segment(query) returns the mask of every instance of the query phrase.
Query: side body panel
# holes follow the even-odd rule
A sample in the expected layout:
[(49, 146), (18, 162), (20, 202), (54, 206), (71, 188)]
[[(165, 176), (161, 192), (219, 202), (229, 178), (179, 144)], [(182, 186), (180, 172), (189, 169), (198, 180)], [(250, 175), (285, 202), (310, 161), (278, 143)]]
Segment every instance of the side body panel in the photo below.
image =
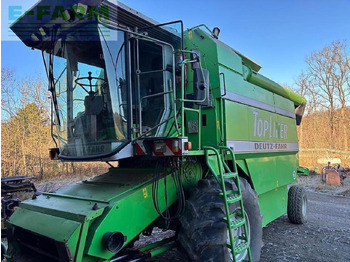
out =
[[(212, 100), (212, 107), (202, 108), (202, 118), (201, 137), (203, 146), (214, 146), (226, 145), (234, 149), (236, 156), (237, 162), (241, 169), (250, 179), (253, 187), (258, 194), (261, 212), (263, 216), (263, 225), (267, 224), (286, 212), (287, 206), (288, 185), (296, 181), (298, 143), (295, 116), (295, 103), (291, 100), (278, 94), (267, 88), (247, 81), (247, 74), (253, 70), (258, 71), (261, 67), (218, 40), (214, 39), (199, 28), (185, 32), (185, 45), (188, 50), (195, 49), (199, 50), (201, 54), (201, 66), (210, 71), (210, 89)], [(192, 70), (188, 68), (188, 83), (187, 92), (192, 93)]]

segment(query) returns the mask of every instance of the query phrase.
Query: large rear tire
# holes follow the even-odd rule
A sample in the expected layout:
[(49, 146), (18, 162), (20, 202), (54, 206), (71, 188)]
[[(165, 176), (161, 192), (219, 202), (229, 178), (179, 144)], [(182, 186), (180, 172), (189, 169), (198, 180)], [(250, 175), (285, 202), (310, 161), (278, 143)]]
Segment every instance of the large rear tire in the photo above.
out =
[[(228, 238), (228, 234), (227, 223), (224, 221), (225, 213), (224, 203), (222, 198), (219, 194), (221, 191), (219, 186), (215, 179), (211, 177), (212, 178), (200, 180), (197, 188), (194, 189), (186, 203), (184, 214), (180, 217), (181, 227), (178, 238), (181, 245), (192, 261), (207, 261), (228, 262), (232, 261), (230, 249), (227, 248)], [(252, 188), (246, 179), (240, 179), (240, 182), (248, 228), (250, 239), (250, 245), (253, 261), (259, 261), (262, 244), (262, 220), (256, 192)], [(240, 209), (239, 203), (230, 204), (230, 212), (239, 211)], [(240, 261), (246, 258), (248, 254), (246, 253), (237, 255), (236, 260)], [(240, 235), (245, 231), (239, 228), (232, 233)], [(226, 186), (235, 189), (234, 183), (227, 181)]]

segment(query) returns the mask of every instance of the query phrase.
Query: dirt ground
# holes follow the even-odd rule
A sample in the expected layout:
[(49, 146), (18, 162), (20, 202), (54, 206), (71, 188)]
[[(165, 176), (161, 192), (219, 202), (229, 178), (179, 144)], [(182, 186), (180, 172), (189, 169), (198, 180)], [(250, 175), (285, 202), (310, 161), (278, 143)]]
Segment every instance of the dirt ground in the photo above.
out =
[[(270, 224), (263, 229), (263, 240), (264, 244), (261, 255), (261, 262), (286, 261), (320, 262), (325, 261), (350, 261), (350, 200), (349, 179), (343, 183), (343, 187), (332, 187), (320, 182), (319, 177), (315, 176), (301, 178), (299, 184), (306, 187), (309, 204), (308, 207), (308, 222), (303, 225), (296, 225), (289, 223), (286, 214)], [(171, 261), (178, 261), (185, 262), (189, 261), (186, 256), (177, 247), (151, 260), (152, 262)], [(175, 233), (171, 232), (163, 232), (160, 230), (155, 230), (151, 237), (141, 237), (139, 244), (143, 245), (169, 237)], [(74, 182), (69, 180), (67, 183), (44, 183), (38, 185), (39, 190), (46, 191), (54, 191), (61, 187)]]
[[(261, 262), (284, 261), (323, 262), (336, 261), (350, 261), (350, 196), (340, 196), (329, 193), (321, 193), (308, 190), (307, 194), (309, 206), (308, 207), (308, 220), (306, 224), (302, 225), (295, 225), (290, 223), (286, 215), (281, 217), (267, 226), (263, 230), (263, 238), (264, 246), (262, 249)], [(152, 260), (153, 262), (170, 261), (178, 261), (187, 262), (188, 260), (185, 255), (180, 252), (179, 249), (174, 249)], [(156, 233), (158, 239), (161, 233)]]
[(331, 261), (350, 261), (350, 196), (339, 196), (322, 193), (308, 191), (307, 194), (309, 206), (308, 213), (308, 222), (303, 225), (294, 225), (289, 223), (287, 216), (284, 216), (273, 222), (263, 229), (263, 237), (264, 245), (262, 252), (261, 261), (308, 261), (312, 262)]

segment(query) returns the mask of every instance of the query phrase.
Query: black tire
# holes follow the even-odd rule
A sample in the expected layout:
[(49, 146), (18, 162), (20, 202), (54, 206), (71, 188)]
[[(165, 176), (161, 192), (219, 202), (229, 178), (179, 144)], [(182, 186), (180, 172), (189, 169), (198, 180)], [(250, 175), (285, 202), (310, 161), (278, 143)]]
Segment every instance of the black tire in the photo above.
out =
[[(230, 251), (227, 247), (227, 224), (223, 219), (225, 216), (225, 211), (223, 199), (219, 194), (221, 191), (219, 186), (215, 179), (211, 177), (212, 178), (200, 180), (197, 188), (194, 189), (186, 203), (185, 209), (184, 213), (180, 219), (181, 224), (181, 228), (179, 232), (178, 239), (182, 247), (186, 252), (192, 261), (206, 261), (229, 262), (233, 260), (230, 257)], [(262, 219), (258, 202), (258, 198), (256, 193), (245, 179), (241, 179), (240, 181), (245, 211), (249, 221), (250, 238), (250, 245), (253, 261), (259, 261), (262, 244)], [(240, 208), (238, 203), (230, 204), (230, 211), (232, 212)], [(226, 182), (226, 186), (234, 189), (234, 182)], [(245, 259), (242, 256), (240, 260)]]
[(307, 220), (307, 198), (306, 193), (304, 188), (299, 186), (294, 185), (290, 187), (288, 194), (288, 206), (287, 211), (288, 217), (291, 223), (298, 224), (302, 224), (306, 222)]

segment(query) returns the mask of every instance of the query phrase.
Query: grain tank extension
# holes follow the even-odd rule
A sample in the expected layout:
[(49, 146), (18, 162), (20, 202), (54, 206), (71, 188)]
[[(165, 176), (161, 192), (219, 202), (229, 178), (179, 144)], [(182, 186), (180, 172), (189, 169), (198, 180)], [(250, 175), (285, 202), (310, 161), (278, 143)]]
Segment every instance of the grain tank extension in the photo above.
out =
[[(41, 0), (10, 27), (28, 47), (41, 50), (47, 71), (52, 104), (53, 138), (58, 146), (50, 151), (51, 159), (69, 161), (103, 161), (111, 166), (108, 172), (51, 193), (46, 193), (21, 203), (9, 220), (9, 249), (6, 256), (8, 261), (139, 261), (161, 254), (177, 245), (181, 246), (191, 261), (259, 261), (262, 242), (262, 227), (286, 213), (293, 223), (305, 223), (307, 202), (304, 189), (294, 186), (287, 188), (297, 180), (298, 158), (297, 126), (301, 121), (306, 102), (304, 98), (260, 74), (258, 64), (218, 40), (217, 29), (210, 31), (204, 24), (184, 31), (182, 20), (161, 24), (117, 1), (65, 0), (56, 5), (53, 1)], [(173, 237), (136, 249), (132, 246), (141, 233), (148, 236), (154, 227), (176, 230), (177, 234)]]

